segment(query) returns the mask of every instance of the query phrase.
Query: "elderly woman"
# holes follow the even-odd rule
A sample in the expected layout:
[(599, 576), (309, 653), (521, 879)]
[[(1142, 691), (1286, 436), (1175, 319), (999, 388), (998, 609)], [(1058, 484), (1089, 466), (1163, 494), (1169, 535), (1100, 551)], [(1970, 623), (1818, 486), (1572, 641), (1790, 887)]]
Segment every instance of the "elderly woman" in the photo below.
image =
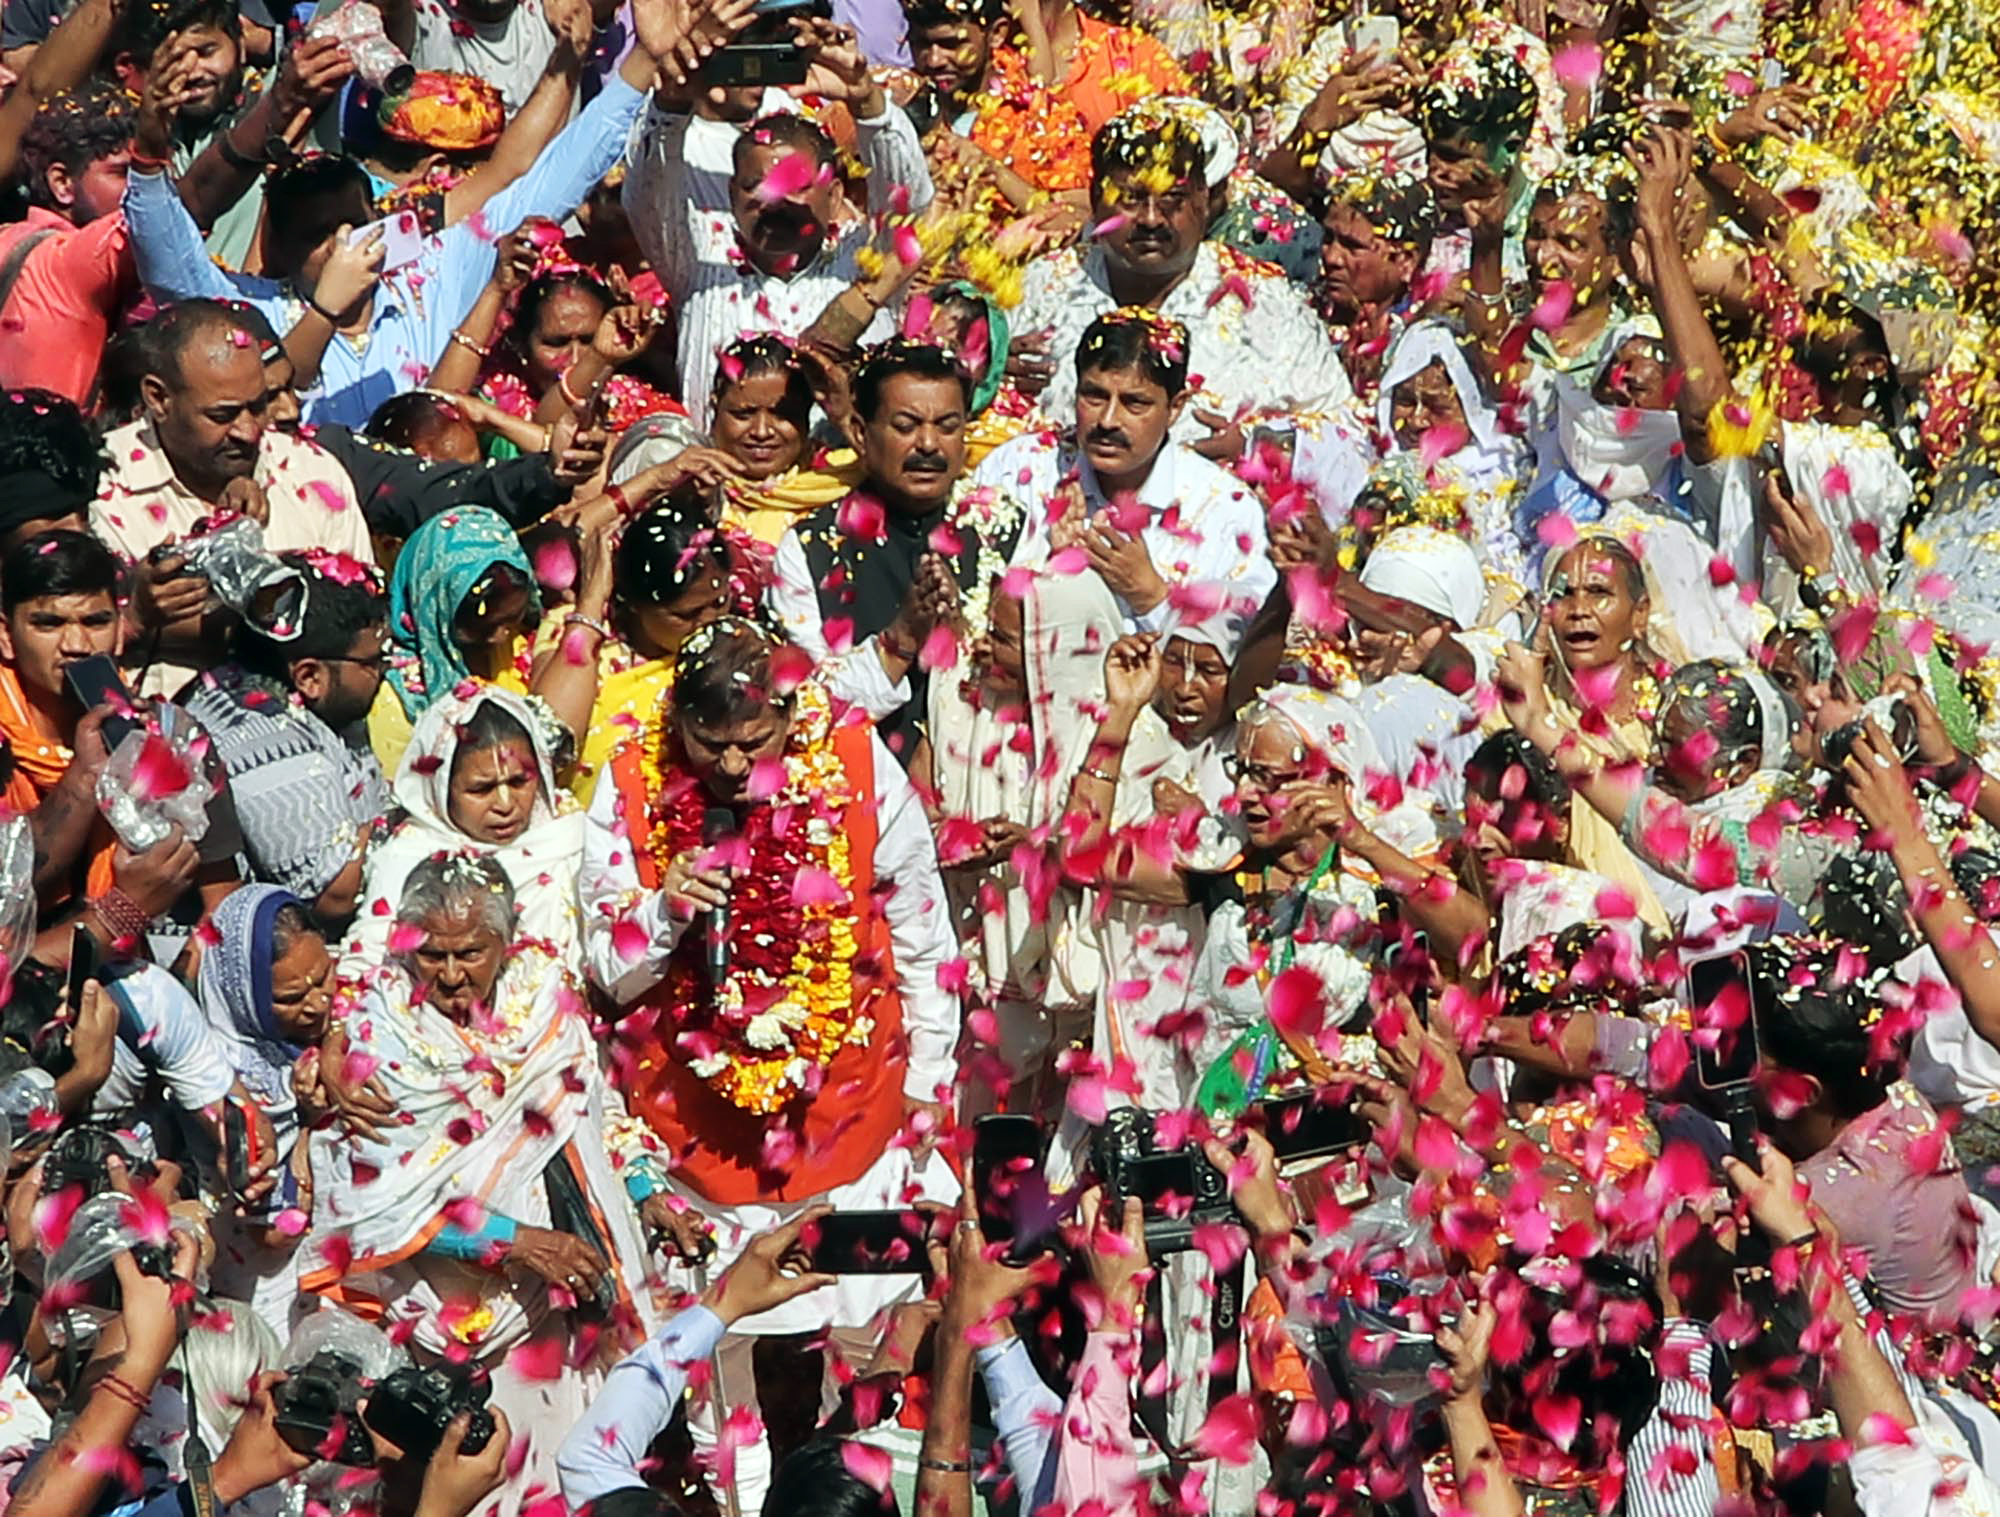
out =
[(1229, 662), (1240, 634), (1240, 619), (1220, 614), (1178, 627), (1165, 637), (1127, 636), (1112, 645), (1104, 660), (1104, 713), (1068, 788), (1067, 811), (1056, 829), (1068, 877), (1095, 892), (1085, 918), (1104, 963), (1097, 990), (1093, 1051), (1106, 1070), (1130, 1068), (1138, 1103), (1154, 1111), (1186, 1107), (1198, 1076), (1186, 1012), (1206, 926), (1205, 895), (1215, 873), (1231, 867), (1240, 853), (1240, 839), (1225, 813), (1234, 787), (1226, 766), (1236, 747), (1227, 696)]
[(281, 1340), (289, 1335), (298, 1288), (297, 1250), (300, 1232), (277, 1219), (313, 1212), (313, 1189), (308, 1146), (300, 1137), (328, 1107), (318, 1076), (318, 1048), (330, 1025), (335, 966), (323, 935), (296, 897), (268, 885), (246, 885), (223, 899), (211, 917), (217, 939), (202, 956), (199, 983), (201, 1005), (216, 1042), (243, 1087), (269, 1121), (276, 1145), (277, 1185), (251, 1218), (224, 1209), (212, 1221), (217, 1250), (211, 1281), (217, 1294), (246, 1301)]
[(365, 857), (361, 905), (343, 952), (345, 972), (355, 976), (384, 963), (393, 937), (392, 914), (416, 865), (441, 852), (491, 857), (504, 869), (519, 906), (521, 935), (539, 941), (571, 975), (581, 974), (581, 951), (574, 889), (582, 851), (582, 814), (570, 794), (558, 787), (547, 728), (526, 698), (494, 686), (477, 686), (433, 701), (415, 727), (394, 782), (390, 831), (372, 842)]
[[(1372, 1063), (1371, 1041), (1341, 1031), (1367, 1004), (1376, 941), (1377, 887), (1394, 893), (1412, 926), (1428, 931), (1442, 958), (1484, 927), (1484, 910), (1434, 861), (1437, 839), (1423, 806), (1400, 794), (1394, 806), (1380, 806), (1382, 763), (1356, 708), (1346, 700), (1304, 686), (1277, 687), (1239, 714), (1231, 769), (1245, 848), (1234, 886), (1213, 910), (1193, 981), (1192, 1003), (1208, 1007), (1209, 1025), (1197, 1058), (1206, 1069), (1197, 1098), (1206, 1111), (1237, 1111), (1275, 1081), (1326, 1082), (1336, 1066)], [(1266, 1016), (1272, 983), (1295, 966), (1312, 971), (1323, 1015), (1309, 1031), (1296, 1018)]]
[[(804, 676), (805, 657), (758, 625), (725, 617), (681, 645), (671, 702), (614, 759), (591, 804), (581, 887), (591, 976), (626, 1013), (613, 1054), (634, 1104), (675, 1159), (668, 1183), (716, 1226), (722, 1267), (753, 1237), (823, 1200), (842, 1211), (954, 1198), (958, 1187), (931, 1142), (954, 1084), (960, 1009), (940, 980), (955, 952), (931, 830), (911, 782), (868, 724), (837, 721), (828, 695)], [(915, 1277), (843, 1276), (839, 1284), (737, 1324), (720, 1349), (724, 1406), (755, 1407), (750, 1335), (827, 1330), (849, 1358), (873, 1349), (881, 1312), (916, 1289)], [(762, 1442), (737, 1449), (737, 1487), (744, 1511), (756, 1510), (770, 1455)], [(698, 1447), (718, 1431), (696, 1418)]]
[(521, 936), (514, 887), (498, 858), (438, 853), (411, 869), (396, 905), (392, 955), (346, 1020), (352, 1044), (346, 1062), (370, 1068), (398, 1117), (314, 1142), (319, 1201), (304, 1261), (303, 1287), (405, 1331), (420, 1362), (471, 1360), (492, 1375), (493, 1400), (528, 1439), (527, 1459), (509, 1487), (516, 1499), (538, 1485), (553, 1489), (556, 1444), (587, 1406), (620, 1344), (654, 1322), (642, 1225), (669, 1226), (656, 1163), (635, 1145), (620, 1097), (603, 1076), (582, 1006), (543, 946)]
[(1475, 374), (1450, 326), (1428, 319), (1406, 327), (1387, 356), (1377, 406), (1375, 438), (1364, 439), (1336, 428), (1300, 433), (1295, 446), (1294, 475), (1311, 490), (1330, 520), (1345, 520), (1377, 469), (1384, 463), (1413, 473), (1439, 525), (1458, 529), (1473, 545), (1484, 569), (1525, 586), (1528, 548), (1514, 526), (1516, 499), (1532, 468), (1528, 447), (1508, 430)]
[(1623, 842), (1646, 868), (1658, 899), (1678, 918), (1697, 894), (1746, 886), (1773, 892), (1802, 909), (1813, 896), (1827, 868), (1846, 848), (1812, 820), (1814, 796), (1791, 776), (1797, 713), (1788, 698), (1760, 671), (1705, 661), (1683, 666), (1662, 683), (1651, 725), (1649, 780), (1632, 778), (1628, 762), (1607, 760), (1553, 715), (1541, 659), (1515, 644), (1504, 658), (1499, 682), (1508, 719), (1524, 737), (1552, 759), (1589, 807), (1618, 829)]

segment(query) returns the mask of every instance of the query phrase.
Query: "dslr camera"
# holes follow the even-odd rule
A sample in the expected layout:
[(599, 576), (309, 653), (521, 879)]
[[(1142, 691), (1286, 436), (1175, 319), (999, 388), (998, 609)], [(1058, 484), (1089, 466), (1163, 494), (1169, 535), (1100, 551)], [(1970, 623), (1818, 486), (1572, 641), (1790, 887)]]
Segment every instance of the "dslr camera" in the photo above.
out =
[(1165, 1152), (1158, 1148), (1154, 1115), (1136, 1107), (1113, 1109), (1091, 1137), (1092, 1165), (1107, 1192), (1107, 1205), (1120, 1209), (1126, 1197), (1137, 1197), (1144, 1206), (1146, 1243), (1150, 1259), (1194, 1248), (1194, 1230), (1203, 1224), (1235, 1221), (1239, 1216), (1229, 1196), (1227, 1177), (1211, 1165), (1198, 1146), (1189, 1143)]
[[(132, 1172), (146, 1167), (149, 1161), (135, 1156), (114, 1132), (91, 1124), (61, 1129), (50, 1147), (43, 1164), (42, 1189), (44, 1195), (58, 1194), (72, 1187), (81, 1187), (85, 1196), (99, 1195), (112, 1189), (108, 1161), (115, 1156)], [(136, 1259), (140, 1251), (133, 1250)]]
[(273, 1389), (274, 1425), (281, 1438), (296, 1452), (343, 1465), (366, 1468), (374, 1464), (374, 1452), (359, 1405), (366, 1389), (360, 1362), (332, 1349), (321, 1349)]
[(275, 1424), (283, 1440), (296, 1451), (346, 1466), (366, 1468), (377, 1463), (370, 1431), (399, 1447), (410, 1460), (423, 1465), (435, 1454), (452, 1419), (463, 1410), (472, 1415), (461, 1449), (471, 1455), (485, 1449), (497, 1429), (489, 1408), (490, 1376), (477, 1366), (402, 1366), (370, 1385), (359, 1361), (335, 1349), (321, 1349), (274, 1390)]
[(370, 1392), (365, 1418), (372, 1430), (404, 1451), (411, 1460), (428, 1461), (438, 1448), (451, 1422), (462, 1410), (472, 1415), (461, 1448), (463, 1454), (477, 1454), (487, 1446), (497, 1429), (489, 1408), (490, 1378), (485, 1369), (472, 1365), (439, 1365), (420, 1367), (405, 1365), (380, 1380)]

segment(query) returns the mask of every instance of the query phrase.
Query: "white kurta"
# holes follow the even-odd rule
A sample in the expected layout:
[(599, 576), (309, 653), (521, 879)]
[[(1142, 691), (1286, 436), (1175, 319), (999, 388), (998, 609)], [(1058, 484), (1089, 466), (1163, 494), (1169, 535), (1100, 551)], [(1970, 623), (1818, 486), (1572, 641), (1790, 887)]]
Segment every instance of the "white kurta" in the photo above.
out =
[[(1349, 411), (1353, 398), (1349, 380), (1320, 320), (1299, 288), (1273, 267), (1214, 242), (1204, 242), (1189, 273), (1158, 305), (1159, 314), (1184, 323), (1190, 335), (1190, 383), (1195, 393), (1174, 427), (1174, 440), (1194, 445), (1210, 434), (1195, 414), (1199, 408), (1230, 415), (1313, 415)], [(1044, 411), (1061, 426), (1074, 423), (1076, 392), (1074, 360), (1081, 337), (1092, 321), (1117, 309), (1100, 246), (1083, 251), (1069, 247), (1034, 261), (1025, 272), (1021, 300), (1009, 319), (1016, 335), (1048, 331), (1053, 373), (1040, 400)]]
[[(691, 116), (652, 112), (622, 192), (637, 241), (676, 305), (682, 399), (696, 421), (707, 423), (718, 351), (745, 334), (774, 333), (790, 338), (800, 337), (831, 301), (861, 277), (858, 255), (872, 240), (866, 220), (837, 226), (815, 261), (787, 277), (757, 272), (742, 256), (735, 220), (727, 206), (726, 179), (718, 207), (713, 170), (687, 161)], [(932, 181), (913, 126), (900, 108), (890, 103), (882, 116), (856, 122), (858, 154), (867, 170), (870, 214), (880, 216), (905, 192), (908, 212), (921, 212), (933, 199)], [(862, 339), (873, 342), (891, 334), (894, 322), (888, 312), (878, 312)]]
[[(880, 906), (889, 927), (908, 1050), (904, 1095), (924, 1102), (950, 1098), (960, 1020), (957, 1002), (939, 983), (941, 969), (958, 954), (928, 824), (919, 799), (901, 767), (876, 738), (874, 768), (878, 834), (872, 862)], [(659, 983), (688, 923), (668, 910), (662, 893), (642, 889), (616, 785), (599, 785), (589, 811), (579, 893), (585, 921), (585, 957), (590, 976), (622, 1007)], [(719, 1254), (707, 1266), (712, 1277), (728, 1266), (751, 1237), (789, 1219), (809, 1204), (829, 1201), (839, 1210), (899, 1207), (918, 1199), (955, 1203), (959, 1187), (949, 1168), (934, 1154), (914, 1165), (909, 1147), (892, 1146), (861, 1177), (805, 1202), (721, 1206), (668, 1181), (716, 1226)], [(921, 1290), (916, 1276), (843, 1276), (840, 1283), (736, 1326), (735, 1332), (773, 1334), (865, 1325), (886, 1306)], [(612, 930), (621, 919), (639, 926), (647, 945), (634, 959), (621, 955)]]
[[(1140, 534), (1155, 568), (1170, 587), (1169, 597), (1143, 615), (1122, 604), (1128, 631), (1163, 632), (1185, 615), (1206, 616), (1221, 607), (1181, 602), (1173, 592), (1214, 586), (1245, 619), (1260, 607), (1276, 583), (1276, 570), (1268, 557), (1265, 516), (1259, 499), (1235, 477), (1188, 448), (1170, 442), (1158, 456), (1136, 499), (1150, 514)], [(974, 487), (989, 486), (1026, 503), (1025, 523), (1013, 557), (1016, 566), (1038, 565), (1048, 560), (1051, 504), (1063, 482), (1073, 476), (1082, 487), (1087, 510), (1093, 514), (1110, 507), (1087, 461), (1073, 443), (1046, 432), (1030, 432), (992, 451), (971, 478)]]

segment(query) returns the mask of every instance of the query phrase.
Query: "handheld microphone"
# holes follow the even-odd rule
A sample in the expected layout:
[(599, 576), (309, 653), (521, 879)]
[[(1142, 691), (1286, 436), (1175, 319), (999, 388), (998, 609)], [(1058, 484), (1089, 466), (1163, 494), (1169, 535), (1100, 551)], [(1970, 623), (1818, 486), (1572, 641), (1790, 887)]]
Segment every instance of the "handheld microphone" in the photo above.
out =
[[(707, 973), (712, 987), (720, 987), (728, 973), (730, 920), (727, 904), (710, 909), (705, 915), (705, 957)], [(734, 835), (739, 828), (736, 813), (728, 806), (710, 806), (703, 811), (702, 842), (711, 847)]]

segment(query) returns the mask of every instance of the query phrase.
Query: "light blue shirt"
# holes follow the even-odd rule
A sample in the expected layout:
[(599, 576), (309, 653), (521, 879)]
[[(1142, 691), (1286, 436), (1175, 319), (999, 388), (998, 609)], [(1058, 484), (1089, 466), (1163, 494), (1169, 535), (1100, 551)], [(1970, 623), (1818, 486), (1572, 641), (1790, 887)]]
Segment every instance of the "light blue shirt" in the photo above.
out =
[(725, 1325), (708, 1307), (696, 1305), (676, 1314), (661, 1330), (612, 1369), (587, 1412), (564, 1439), (556, 1459), (563, 1498), (576, 1509), (612, 1491), (646, 1485), (640, 1467), (652, 1442), (672, 1419), (688, 1382), (690, 1365), (709, 1359), (721, 1341)]
[[(671, 1421), (687, 1385), (690, 1365), (709, 1359), (719, 1345), (726, 1327), (706, 1306), (693, 1306), (675, 1315), (654, 1337), (615, 1366), (588, 1410), (563, 1441), (556, 1459), (563, 1498), (577, 1509), (612, 1491), (646, 1485), (641, 1469), (653, 1441)], [(1048, 1457), (1063, 1401), (1040, 1380), (1019, 1337), (979, 1349), (975, 1356), (986, 1382), (996, 1429), (1027, 1511), (1047, 1503), (1056, 1461)]]
[[(383, 278), (374, 296), (368, 332), (358, 342), (338, 333), (327, 345), (317, 386), (302, 396), (306, 422), (343, 424), (359, 431), (384, 399), (422, 385), (493, 272), (497, 240), (533, 215), (565, 220), (620, 158), (646, 96), (615, 75), (585, 110), (548, 146), (529, 170), (488, 202), (482, 212), (426, 241), (419, 258)], [(123, 207), (141, 279), (158, 298), (172, 300), (199, 297), (244, 301), (257, 307), (282, 336), (304, 313), (305, 303), (287, 284), (218, 268), (172, 183), (162, 174), (131, 174)]]

